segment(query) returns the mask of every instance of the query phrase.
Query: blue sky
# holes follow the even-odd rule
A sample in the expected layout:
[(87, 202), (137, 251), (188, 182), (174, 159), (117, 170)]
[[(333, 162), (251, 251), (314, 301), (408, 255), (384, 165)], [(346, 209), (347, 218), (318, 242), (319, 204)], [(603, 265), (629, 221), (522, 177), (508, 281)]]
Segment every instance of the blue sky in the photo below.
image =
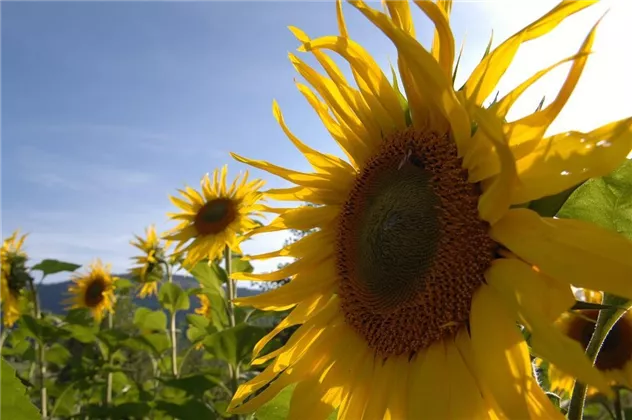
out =
[[(174, 209), (166, 196), (186, 184), (197, 186), (202, 175), (228, 162), (230, 177), (247, 168), (229, 158), (229, 150), (306, 171), (308, 166), (279, 129), (271, 113), (272, 99), (278, 99), (290, 127), (308, 144), (331, 153), (340, 153), (294, 85), (295, 74), (286, 56), (299, 45), (286, 26), (296, 25), (313, 37), (337, 33), (334, 2), (256, 2), (2, 2), (2, 123), (1, 186), (2, 234), (4, 238), (18, 227), (31, 234), (26, 247), (33, 259), (54, 258), (85, 264), (97, 256), (112, 264), (115, 272), (125, 271), (134, 250), (129, 243), (133, 233), (140, 234), (149, 223), (155, 223), (160, 231), (172, 226), (164, 214)], [(624, 17), (631, 12), (625, 0), (612, 0), (572, 19), (544, 42), (525, 47), (518, 56), (516, 65), (499, 86), (501, 93), (541, 69), (576, 51), (588, 30), (608, 6), (612, 9), (602, 24), (595, 48), (598, 54), (589, 63), (586, 74), (556, 128), (587, 130), (616, 118), (632, 115), (629, 55), (619, 50), (632, 35)], [(531, 3), (513, 2), (511, 8), (500, 2), (455, 4), (452, 20), (458, 48), (467, 33), (460, 83), (481, 57), (493, 28), (495, 45), (549, 9), (556, 2), (544, 1)], [(344, 5), (350, 34), (368, 49), (385, 71), (396, 53), (389, 41), (349, 5)], [(567, 68), (562, 68), (528, 94), (519, 109), (532, 110), (544, 94), (554, 96)], [(258, 253), (279, 247), (286, 234), (267, 234), (244, 245), (246, 252)], [(420, 40), (428, 45), (431, 34), (429, 22), (416, 15)], [(250, 174), (265, 177), (270, 188), (286, 184), (255, 169)], [(258, 263), (257, 270), (268, 271), (279, 261)]]

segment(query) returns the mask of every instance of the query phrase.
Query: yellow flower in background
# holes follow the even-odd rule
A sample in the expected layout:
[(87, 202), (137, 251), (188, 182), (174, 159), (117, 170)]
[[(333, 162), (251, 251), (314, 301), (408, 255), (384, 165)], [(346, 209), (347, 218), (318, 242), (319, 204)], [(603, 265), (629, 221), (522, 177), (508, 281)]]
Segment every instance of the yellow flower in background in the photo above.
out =
[(1, 258), (1, 280), (0, 301), (2, 302), (3, 324), (7, 327), (11, 327), (18, 320), (21, 315), (20, 306), (20, 297), (31, 279), (26, 269), (25, 264), (28, 258), (22, 247), (27, 236), (26, 234), (19, 237), (19, 230), (16, 230), (11, 236), (3, 241), (2, 247), (0, 252)]
[(202, 294), (198, 294), (197, 297), (198, 298), (200, 302), (200, 306), (199, 307), (195, 309), (195, 313), (203, 316), (210, 319), (212, 316), (212, 310), (211, 303), (207, 295)]
[(187, 186), (184, 190), (178, 190), (184, 199), (170, 196), (170, 200), (181, 209), (181, 213), (169, 213), (168, 217), (181, 223), (164, 237), (167, 239), (177, 241), (176, 251), (187, 255), (182, 263), (185, 268), (191, 268), (199, 261), (206, 258), (213, 260), (221, 256), (225, 246), (229, 246), (232, 251), (241, 254), (240, 243), (243, 238), (242, 234), (255, 228), (258, 224), (250, 217), (258, 214), (262, 207), (258, 203), (262, 196), (259, 190), (265, 182), (259, 180), (248, 181), (248, 172), (242, 178), (236, 177), (231, 186), (226, 186), (227, 167), (225, 166), (220, 170), (215, 170), (212, 182), (208, 174), (201, 181), (201, 193)]
[(110, 273), (110, 265), (103, 265), (99, 259), (90, 265), (88, 272), (81, 274), (73, 274), (72, 279), (72, 283), (67, 290), (73, 296), (64, 303), (72, 304), (71, 308), (85, 308), (90, 309), (95, 319), (100, 322), (103, 316), (105, 311), (113, 312), (115, 303), (114, 288), (114, 280)]
[(153, 224), (146, 229), (146, 238), (135, 235), (136, 240), (129, 242), (144, 253), (140, 256), (133, 257), (137, 265), (131, 269), (131, 274), (133, 278), (142, 284), (138, 296), (142, 298), (153, 295), (157, 295), (158, 284), (165, 274), (164, 265), (159, 262), (165, 258), (165, 253), (170, 243), (163, 244), (157, 234)]
[[(632, 311), (628, 310), (613, 327), (606, 338), (595, 362), (596, 368), (603, 372), (612, 384), (618, 384), (632, 389)], [(581, 310), (563, 314), (557, 322), (563, 333), (579, 343), (583, 349), (587, 348), (595, 327), (598, 315), (598, 310)], [(575, 382), (573, 378), (553, 365), (549, 365), (548, 370), (549, 381), (553, 392), (565, 394), (569, 398)], [(601, 292), (585, 291), (585, 301), (593, 303), (602, 303)], [(589, 388), (589, 393), (593, 394), (598, 391), (594, 388)]]
[[(317, 229), (302, 240), (257, 258), (295, 257), (297, 261), (271, 274), (234, 274), (236, 279), (273, 281), (291, 277), (290, 283), (262, 295), (237, 299), (238, 304), (279, 311), (293, 308), (292, 312), (254, 348), (255, 358), (277, 333), (290, 326), (302, 324), (282, 348), (252, 361), (256, 364), (271, 361), (262, 373), (239, 388), (229, 406), (233, 413), (249, 413), (266, 402), (294, 382), (289, 418), (326, 418), (337, 407), (339, 419), (562, 418), (533, 378), (528, 347), (517, 327), (516, 320), (530, 329), (534, 351), (574, 377), (609, 392), (607, 380), (590, 363), (579, 344), (554, 327), (554, 321), (576, 302), (570, 285), (601, 290), (632, 298), (632, 242), (583, 221), (543, 218), (529, 209), (511, 207), (566, 190), (589, 177), (605, 175), (621, 164), (632, 148), (632, 119), (614, 122), (586, 133), (572, 131), (544, 138), (544, 133), (565, 105), (583, 70), (596, 33), (593, 26), (576, 55), (558, 62), (572, 64), (559, 93), (550, 104), (531, 114), (507, 123), (506, 115), (523, 91), (558, 64), (539, 72), (485, 110), (483, 106), (522, 43), (545, 35), (571, 15), (592, 4), (567, 0), (499, 45), (478, 64), (461, 90), (453, 89), (454, 40), (449, 23), (451, 1), (414, 2), (437, 28), (430, 53), (416, 40), (409, 2), (386, 2), (386, 15), (360, 1), (351, 3), (397, 46), (399, 75), (405, 92), (405, 100), (369, 55), (347, 32), (340, 3), (337, 8), (340, 35), (311, 39), (298, 28), (290, 28), (302, 44), (298, 51), (311, 52), (327, 74), (321, 74), (291, 53), (290, 61), (311, 87), (298, 82), (298, 87), (348, 158), (344, 159), (309, 148), (289, 130), (276, 103), (272, 110), (284, 132), (308, 160), (315, 172), (303, 173), (235, 155), (236, 159), (296, 184), (292, 188), (269, 190), (265, 195), (273, 200), (307, 201), (316, 207), (269, 209), (280, 216), (256, 232)], [(357, 88), (352, 86), (325, 50), (336, 52), (350, 65)]]

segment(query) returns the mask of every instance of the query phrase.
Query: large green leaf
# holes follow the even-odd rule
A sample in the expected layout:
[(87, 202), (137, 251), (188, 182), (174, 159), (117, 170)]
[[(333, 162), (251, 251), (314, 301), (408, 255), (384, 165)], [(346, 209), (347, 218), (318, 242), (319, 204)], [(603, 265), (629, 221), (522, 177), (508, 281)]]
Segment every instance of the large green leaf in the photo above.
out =
[(32, 420), (41, 418), (41, 414), (31, 402), (27, 396), (25, 387), (17, 378), (14, 370), (9, 363), (3, 359), (1, 360), (0, 383), (0, 417), (4, 419), (19, 420)]
[(281, 391), (271, 400), (259, 408), (255, 413), (254, 418), (257, 420), (285, 420), (288, 416), (291, 397), (296, 385), (294, 384), (285, 388)]
[(161, 286), (158, 298), (163, 308), (173, 313), (180, 310), (187, 310), (190, 306), (189, 296), (181, 287), (174, 283), (166, 283)]
[(531, 202), (527, 205), (528, 208), (537, 212), (541, 217), (552, 217), (556, 216), (565, 203), (576, 189), (579, 188), (581, 184), (577, 185), (559, 193), (551, 196), (547, 196)]
[(134, 323), (141, 331), (152, 332), (163, 332), (166, 330), (167, 318), (166, 314), (162, 310), (154, 311), (147, 308), (141, 307), (134, 312)]
[(68, 362), (71, 357), (70, 351), (64, 346), (59, 343), (54, 343), (47, 349), (45, 353), (45, 357), (47, 362), (61, 367), (66, 366)]
[(73, 272), (82, 265), (75, 264), (51, 259), (46, 259), (32, 267), (32, 270), (37, 270), (42, 271), (44, 276), (54, 274), (61, 272)]
[(574, 192), (559, 212), (558, 217), (586, 220), (626, 236), (632, 240), (632, 160), (626, 160), (620, 167), (607, 176), (589, 180)]
[(206, 349), (217, 357), (225, 361), (234, 366), (249, 356), (255, 344), (264, 336), (266, 331), (264, 328), (244, 324), (240, 324), (234, 327), (225, 329), (209, 336), (203, 342)]
[(231, 270), (233, 273), (238, 272), (244, 272), (251, 273), (255, 269), (254, 268), (250, 262), (241, 258), (241, 257), (236, 256), (231, 259)]
[(210, 375), (191, 375), (191, 376), (176, 378), (160, 379), (164, 385), (170, 387), (185, 391), (187, 395), (191, 396), (198, 399), (202, 399), (203, 395), (209, 390), (219, 385), (225, 388), (225, 386), (220, 379), (217, 378)]
[(205, 260), (197, 264), (190, 272), (198, 281), (202, 286), (211, 290), (216, 290), (220, 293), (223, 293), (222, 285), (228, 280), (225, 271), (217, 263), (213, 263), (210, 265)]
[(204, 419), (213, 420), (217, 418), (217, 417), (213, 410), (205, 404), (200, 401), (194, 400), (188, 400), (184, 402), (178, 403), (160, 400), (156, 400), (156, 409), (177, 419)]

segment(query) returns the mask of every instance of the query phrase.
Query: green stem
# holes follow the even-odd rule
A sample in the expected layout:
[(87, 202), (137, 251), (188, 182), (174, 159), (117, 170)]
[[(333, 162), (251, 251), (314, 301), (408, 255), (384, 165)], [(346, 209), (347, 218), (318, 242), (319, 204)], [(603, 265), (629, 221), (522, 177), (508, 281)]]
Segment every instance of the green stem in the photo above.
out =
[[(177, 358), (177, 342), (176, 319), (176, 311), (170, 312), (170, 330), (171, 352), (171, 358), (172, 374), (176, 379), (179, 375), (178, 371)], [(165, 267), (166, 268), (168, 281), (169, 283), (173, 283), (173, 279), (172, 270), (170, 265), (166, 260), (161, 260)]]
[(1, 352), (5, 341), (9, 334), (10, 329), (9, 331), (7, 328), (2, 328), (2, 330), (0, 334), (0, 354)]
[[(39, 376), (41, 407), (42, 419), (44, 420), (48, 418), (48, 407), (47, 390), (45, 386), (46, 365), (45, 362), (45, 345), (43, 337), (39, 337), (37, 344)], [(41, 311), (39, 297), (32, 278), (29, 282), (29, 284), (33, 299), (35, 316), (37, 320), (41, 320)]]
[[(106, 393), (106, 404), (108, 407), (111, 406), (112, 402), (113, 375), (112, 372), (108, 372), (107, 376)], [(113, 317), (112, 312), (108, 311), (107, 319), (108, 325), (108, 329), (113, 329)], [(110, 365), (112, 360), (112, 352), (110, 348), (108, 351), (108, 365)]]
[[(630, 303), (626, 299), (614, 296), (608, 294), (604, 294), (603, 305), (617, 306), (621, 307), (601, 310), (599, 313), (593, 334), (586, 350), (586, 354), (594, 365), (600, 350), (608, 334), (612, 328), (625, 312)], [(587, 390), (587, 385), (576, 380), (572, 393), (569, 409), (567, 416), (568, 420), (582, 420)]]
[(625, 417), (623, 407), (621, 401), (621, 388), (617, 388), (613, 391), (615, 392), (614, 401), (614, 414), (615, 414), (614, 418), (617, 420), (624, 420)]
[[(231, 279), (232, 266), (232, 254), (230, 248), (226, 245), (224, 254), (225, 262), (225, 269), (227, 277), (228, 305), (227, 304), (228, 311), (229, 323), (230, 327), (235, 327), (236, 324), (235, 319), (235, 313), (234, 300), (237, 296), (234, 280)], [(236, 392), (239, 384), (239, 364), (238, 360), (235, 366), (229, 364), (229, 371), (231, 378), (231, 386), (233, 394)]]

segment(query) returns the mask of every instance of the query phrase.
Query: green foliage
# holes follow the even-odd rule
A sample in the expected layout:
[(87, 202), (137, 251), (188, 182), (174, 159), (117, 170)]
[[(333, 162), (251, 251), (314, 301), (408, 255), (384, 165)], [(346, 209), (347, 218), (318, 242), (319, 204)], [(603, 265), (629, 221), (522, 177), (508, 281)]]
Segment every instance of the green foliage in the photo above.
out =
[(52, 259), (46, 259), (32, 267), (32, 270), (42, 271), (43, 275), (45, 276), (62, 272), (73, 272), (81, 266), (76, 264), (65, 262), (60, 261)]
[(164, 332), (166, 328), (167, 318), (164, 312), (160, 311), (153, 311), (143, 307), (139, 307), (134, 314), (134, 324), (142, 331), (146, 331), (151, 333), (156, 332)]
[(14, 370), (8, 362), (3, 359), (1, 360), (0, 383), (0, 415), (3, 419), (20, 420), (31, 420), (40, 418), (41, 414), (30, 401), (26, 393), (25, 387), (18, 379)]
[(557, 217), (579, 219), (591, 222), (626, 236), (632, 240), (632, 160), (626, 160), (622, 165), (610, 174), (606, 176), (589, 180), (575, 191), (564, 205)]
[(249, 356), (254, 346), (265, 334), (265, 330), (262, 328), (242, 323), (232, 328), (228, 328), (217, 332), (206, 338), (203, 342), (206, 349), (216, 357), (234, 366), (235, 366)]
[(555, 217), (576, 189), (580, 187), (580, 184), (554, 195), (545, 197), (531, 202), (527, 205), (528, 208), (537, 212), (542, 217)]
[(288, 416), (291, 397), (296, 385), (294, 384), (285, 388), (280, 392), (271, 400), (259, 408), (255, 413), (255, 420), (285, 420)]
[(165, 283), (160, 288), (159, 294), (158, 298), (163, 308), (164, 308), (173, 313), (177, 311), (189, 309), (190, 303), (188, 294), (179, 286), (174, 283)]

